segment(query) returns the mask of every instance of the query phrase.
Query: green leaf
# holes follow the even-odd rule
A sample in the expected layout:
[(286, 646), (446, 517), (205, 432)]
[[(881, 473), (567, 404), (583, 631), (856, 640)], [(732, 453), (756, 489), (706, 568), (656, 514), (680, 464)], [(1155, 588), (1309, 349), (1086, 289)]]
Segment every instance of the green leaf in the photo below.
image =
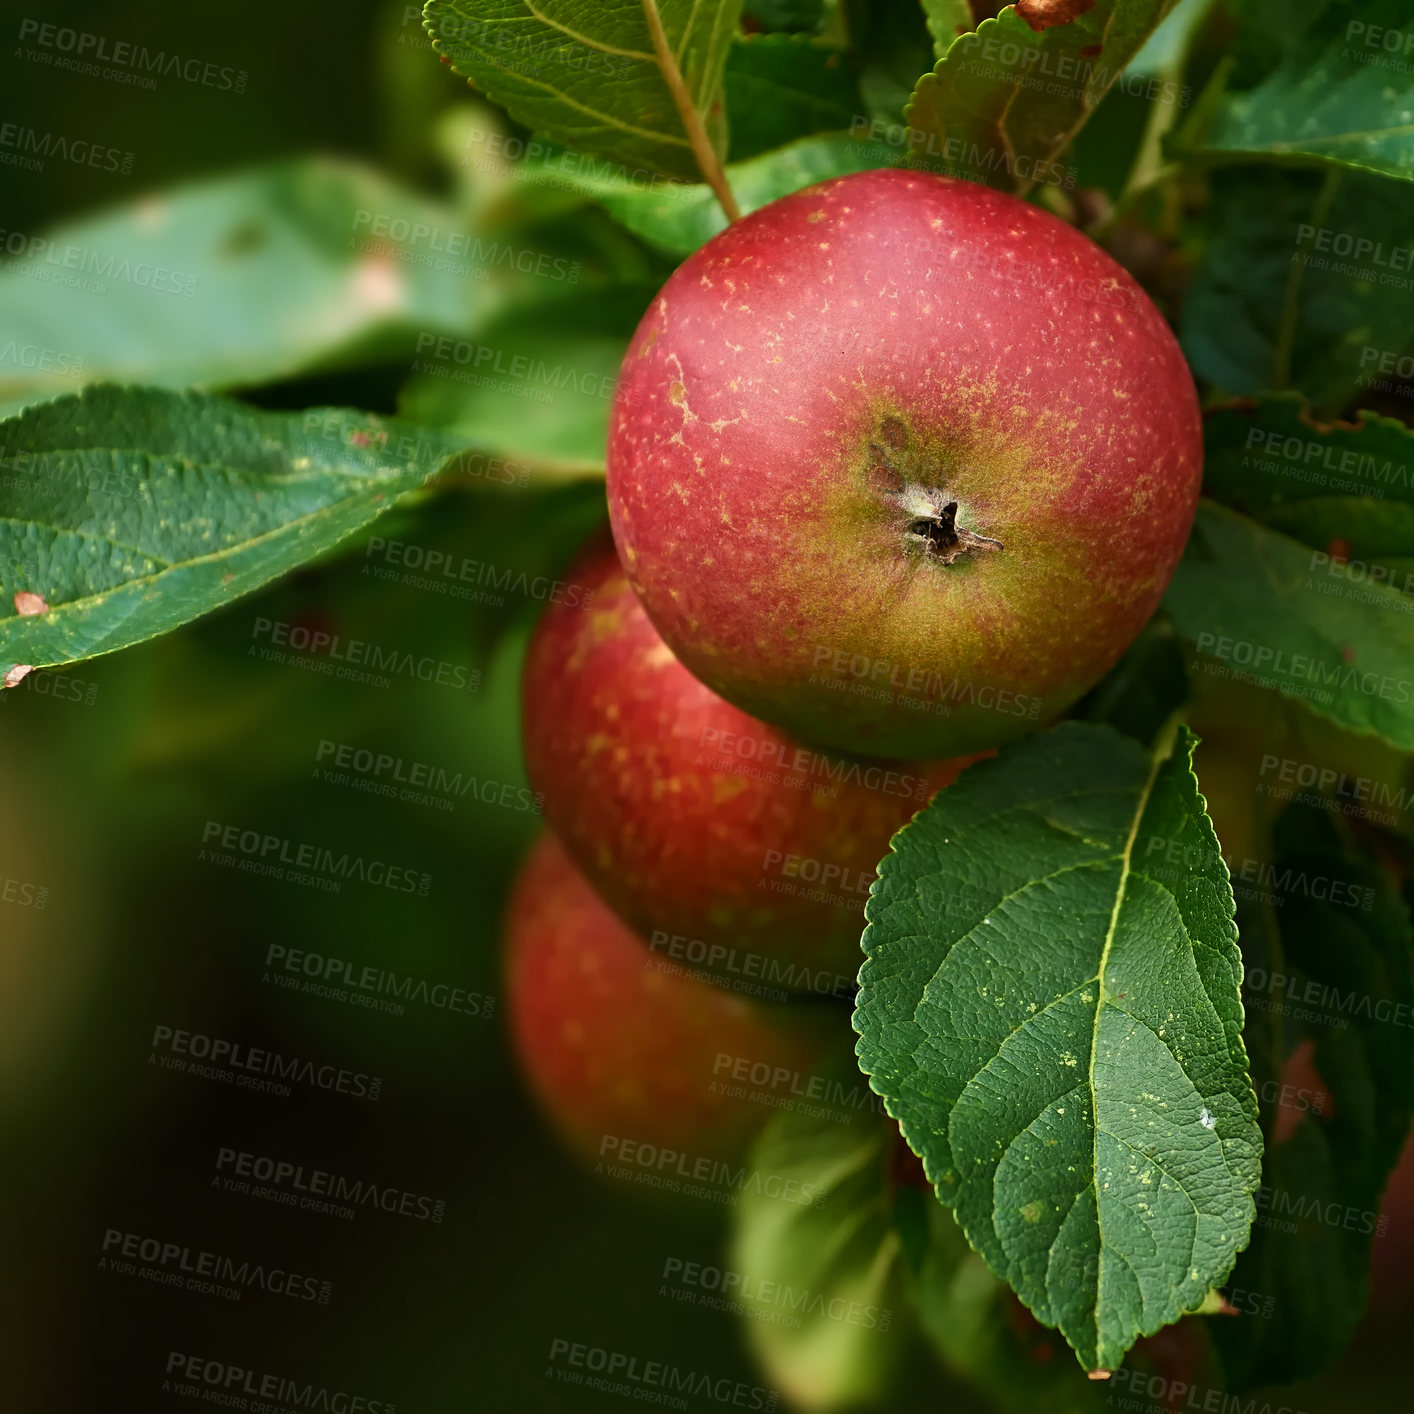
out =
[(938, 60), (942, 59), (953, 42), (962, 34), (972, 31), (976, 27), (970, 0), (921, 0), (928, 29), (933, 41), (934, 54)]
[(417, 360), (400, 396), (399, 412), (410, 420), (444, 429), (465, 443), (521, 463), (540, 463), (542, 470), (569, 475), (602, 472), (613, 391), (627, 344), (654, 291), (640, 286), (569, 292), (564, 298), (509, 308), (473, 332), (472, 338), (431, 344)]
[(1229, 880), (1191, 768), (1192, 735), (1183, 731), (1171, 755), (1155, 755), (1107, 728), (1069, 722), (973, 767), (896, 836), (868, 904), (856, 1025), (860, 1063), (974, 1247), (1044, 1324), (1058, 1327), (1087, 1369), (1114, 1369), (1137, 1337), (1178, 1319), (1226, 1276), (1249, 1234), (1262, 1148), (1241, 1034), (1240, 965)]
[(0, 306), (7, 310), (0, 342), (0, 404), (75, 391), (80, 382), (111, 380), (173, 386), (228, 387), (263, 383), (318, 369), (411, 356), (420, 332), (459, 329), (486, 295), (473, 259), (463, 253), (437, 254), (467, 241), (453, 212), (354, 164), (328, 159), (303, 159), (183, 187), (120, 209), (51, 228), (28, 253), (0, 265)]
[[(537, 184), (552, 177), (573, 183), (577, 189), (597, 199), (613, 217), (638, 236), (664, 252), (682, 258), (726, 227), (726, 219), (709, 186), (702, 184), (640, 188), (622, 179), (584, 174), (565, 178), (551, 162), (522, 165), (522, 180)], [(727, 177), (744, 215), (794, 191), (823, 180), (884, 165), (892, 153), (837, 133), (807, 138), (726, 168)]]
[[(1346, 1348), (1365, 1309), (1372, 1239), (1382, 1232), (1379, 1200), (1402, 1149), (1414, 1109), (1414, 979), (1414, 941), (1407, 907), (1382, 870), (1359, 852), (1343, 822), (1299, 803), (1288, 808), (1276, 823), (1272, 866), (1235, 865), (1247, 971), (1247, 1004), (1255, 1023), (1273, 1032), (1278, 1067), (1262, 1083), (1264, 1119), (1269, 1134), (1258, 1222), (1250, 1249), (1240, 1258), (1230, 1283), (1269, 1317), (1217, 1322), (1213, 1334), (1230, 1383), (1240, 1388), (1304, 1379), (1331, 1364)], [(1281, 1064), (1300, 1051), (1310, 1057), (1295, 1069)], [(1280, 908), (1254, 901), (1264, 897), (1279, 899)], [(1243, 873), (1252, 874), (1252, 887), (1242, 886)]]
[[(1319, 424), (1306, 417), (1302, 396), (1292, 393), (1216, 407), (1205, 415), (1205, 490), (1212, 497), (1311, 547), (1327, 553), (1338, 543), (1341, 554), (1316, 566), (1335, 593), (1358, 598), (1367, 582), (1384, 583), (1406, 594), (1414, 593), (1414, 431), (1398, 420), (1365, 411), (1354, 424)], [(1378, 364), (1372, 363), (1368, 383), (1379, 383)]]
[(1408, 232), (1414, 225), (1414, 186), (1334, 166), (1325, 172), (1270, 165), (1218, 169), (1211, 174), (1212, 201), (1203, 233), (1204, 253), (1184, 303), (1180, 337), (1194, 372), (1234, 396), (1297, 388), (1306, 395), (1319, 416), (1341, 416), (1367, 377), (1370, 357), (1398, 356), (1414, 348), (1414, 328), (1407, 316), (1409, 292), (1414, 289), (1414, 268)]
[[(421, 483), (461, 446), (436, 434), (336, 408), (293, 413), (260, 412), (216, 396), (100, 385), (29, 409), (0, 423), (0, 457), (6, 473), (0, 485), (0, 677), (13, 665), (53, 667), (114, 651), (162, 634), (224, 605), (326, 551)], [(40, 596), (49, 607), (42, 613), (22, 616), (13, 599), (20, 592)]]
[(1038, 182), (1058, 181), (1059, 158), (1099, 102), (1177, 0), (1097, 0), (1092, 9), (1070, 22), (1036, 32), (1010, 6), (956, 41), (932, 71), (920, 79), (906, 110), (916, 157), (924, 166), (953, 171), (1023, 195)]
[[(1408, 180), (1414, 179), (1414, 47), (1408, 44), (1410, 11), (1404, 0), (1334, 0), (1290, 47), (1281, 62), (1254, 89), (1230, 94), (1220, 108), (1204, 146), (1209, 153), (1334, 162)], [(1386, 35), (1397, 40), (1392, 52), (1381, 42)]]
[(1197, 646), (1194, 672), (1275, 689), (1349, 731), (1376, 734), (1403, 750), (1414, 750), (1414, 602), (1389, 584), (1350, 585), (1331, 575), (1319, 552), (1206, 499), (1200, 505), (1192, 536), (1163, 602), (1179, 634)]
[(732, 1297), (745, 1311), (747, 1340), (767, 1373), (769, 1385), (781, 1389), (793, 1405), (812, 1410), (875, 1402), (906, 1349), (906, 1334), (899, 1329), (901, 1284), (899, 1237), (893, 1222), (890, 1159), (898, 1134), (890, 1121), (848, 1126), (785, 1112), (763, 1130), (749, 1158), (752, 1170), (778, 1179), (778, 1189), (802, 1195), (789, 1201), (749, 1187), (742, 1192), (734, 1222), (728, 1265), (740, 1278)]
[[(658, 61), (641, 0), (428, 0), (423, 15), (435, 49), (450, 60), (453, 67), (519, 122), (569, 146), (608, 157), (629, 167), (691, 180), (701, 176), (683, 121)], [(727, 129), (720, 95), (729, 44), (740, 23), (741, 0), (656, 0), (663, 30), (694, 108), (719, 159), (727, 152)]]
[(861, 100), (846, 52), (805, 35), (777, 34), (739, 38), (730, 49), (724, 82), (733, 161), (741, 161), (814, 133), (847, 129), (860, 111)]

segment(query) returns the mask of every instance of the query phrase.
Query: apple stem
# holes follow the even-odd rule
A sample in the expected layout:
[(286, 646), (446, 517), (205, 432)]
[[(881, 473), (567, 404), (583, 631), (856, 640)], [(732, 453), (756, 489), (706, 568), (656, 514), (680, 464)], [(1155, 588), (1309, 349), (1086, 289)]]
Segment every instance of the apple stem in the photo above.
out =
[(689, 92), (676, 59), (669, 46), (656, 0), (642, 0), (643, 9), (658, 63), (678, 111), (699, 167), (730, 223), (740, 219), (741, 212), (728, 182), (721, 162), (711, 143), (701, 116)]

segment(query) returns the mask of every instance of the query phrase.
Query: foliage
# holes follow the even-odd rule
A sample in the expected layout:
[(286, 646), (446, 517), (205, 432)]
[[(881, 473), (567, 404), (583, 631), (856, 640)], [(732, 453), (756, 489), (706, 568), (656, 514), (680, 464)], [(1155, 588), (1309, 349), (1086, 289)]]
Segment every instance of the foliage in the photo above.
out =
[[(453, 558), (501, 553), (553, 577), (602, 507), (597, 492), (617, 370), (633, 330), (672, 266), (742, 213), (837, 174), (904, 163), (1012, 191), (1088, 231), (1145, 285), (1177, 330), (1206, 408), (1205, 498), (1162, 610), (1107, 679), (1062, 722), (973, 767), (896, 837), (869, 900), (857, 1012), (858, 1062), (890, 1116), (855, 1128), (782, 1116), (761, 1137), (755, 1162), (830, 1193), (822, 1211), (747, 1201), (733, 1216), (735, 1264), (762, 1284), (794, 1274), (922, 1333), (946, 1369), (1002, 1409), (1096, 1408), (1101, 1399), (1083, 1376), (1156, 1360), (1149, 1336), (1201, 1328), (1225, 1382), (1243, 1388), (1307, 1376), (1339, 1359), (1361, 1317), (1374, 1224), (1331, 1227), (1324, 1210), (1375, 1214), (1414, 1109), (1408, 1030), (1283, 1021), (1242, 979), (1281, 977), (1385, 1013), (1412, 1003), (1409, 912), (1395, 875), (1408, 867), (1409, 821), (1352, 823), (1331, 809), (1337, 774), (1276, 815), (1248, 863), (1259, 878), (1339, 878), (1367, 892), (1368, 909), (1247, 889), (1182, 718), (1186, 699), (1239, 685), (1306, 740), (1355, 741), (1406, 768), (1414, 751), (1414, 258), (1414, 95), (1406, 10), (1392, 0), (1095, 0), (1049, 26), (1010, 4), (981, 22), (958, 0), (430, 0), (424, 17), (434, 48), (485, 100), (449, 111), (436, 192), (362, 163), (313, 156), (267, 162), (66, 219), (7, 251), (0, 273), (0, 674), (18, 696), (37, 668), (67, 669), (182, 629), (150, 660), (174, 676), (230, 628), (217, 611), (257, 589), (279, 600), (293, 572), (358, 574), (359, 608), (377, 619), (366, 546), (393, 527)], [(884, 1396), (903, 1359), (878, 1333), (821, 1321), (789, 1329), (747, 1309), (752, 1350), (790, 1395), (813, 1408)], [(140, 760), (184, 764), (235, 726), (278, 721), (284, 688), (253, 694), (213, 668), (212, 697), (138, 742)], [(1334, 1103), (1290, 1129), (1265, 1097), (1296, 1056), (1312, 1062)], [(489, 662), (515, 640), (507, 625), (470, 610), (455, 630)], [(1225, 1283), (1272, 1298), (1271, 1320), (1210, 1319)], [(1042, 1369), (1016, 1363), (1054, 1329), (1077, 1357)], [(1261, 1220), (1274, 1193), (1310, 1200), (1294, 1233)], [(485, 713), (512, 752), (513, 686)], [(934, 1190), (899, 1180), (899, 1133)], [(1271, 746), (1255, 716), (1244, 748), (1252, 771)]]

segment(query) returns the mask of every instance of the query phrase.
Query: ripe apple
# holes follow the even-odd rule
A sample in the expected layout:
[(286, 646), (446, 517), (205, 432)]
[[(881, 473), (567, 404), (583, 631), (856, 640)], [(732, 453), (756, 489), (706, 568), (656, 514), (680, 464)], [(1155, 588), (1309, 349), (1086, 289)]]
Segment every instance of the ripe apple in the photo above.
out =
[(730, 1081), (739, 1059), (777, 1075), (807, 1073), (820, 1047), (823, 1021), (820, 1008), (799, 1002), (798, 1011), (756, 1003), (689, 975), (655, 955), (600, 898), (548, 831), (540, 837), (517, 879), (509, 906), (506, 941), (510, 1022), (514, 1046), (530, 1086), (572, 1146), (587, 1156), (621, 1156), (627, 1143), (707, 1157), (736, 1153), (774, 1112)]
[(848, 995), (859, 967), (864, 903), (891, 836), (968, 762), (957, 759), (920, 766), (851, 759), (805, 747), (727, 703), (689, 673), (665, 645), (630, 587), (607, 536), (589, 546), (566, 576), (579, 592), (547, 608), (529, 644), (524, 680), (523, 742), (528, 774), (560, 839), (600, 893), (659, 952), (712, 970), (753, 976), (768, 986)]
[(1136, 282), (1091, 240), (1041, 209), (969, 182), (897, 169), (856, 173), (787, 196), (729, 227), (684, 261), (651, 305), (626, 352), (611, 415), (607, 486), (615, 540), (630, 578), (663, 638), (688, 668), (732, 703), (809, 741), (887, 756), (935, 758), (993, 747), (1060, 713), (1113, 665), (1158, 604), (1191, 527), (1201, 478), (1202, 442), (1194, 385), (1172, 333)]

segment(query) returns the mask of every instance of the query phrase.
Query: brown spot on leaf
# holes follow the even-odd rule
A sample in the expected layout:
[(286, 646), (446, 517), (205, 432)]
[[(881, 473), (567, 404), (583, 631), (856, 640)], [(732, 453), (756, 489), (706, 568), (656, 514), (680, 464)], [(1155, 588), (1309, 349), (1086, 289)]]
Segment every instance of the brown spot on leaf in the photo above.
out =
[(1344, 563), (1350, 560), (1353, 547), (1349, 541), (1339, 538), (1334, 538), (1329, 541), (1327, 553), (1332, 561), (1338, 563)]
[(13, 688), (34, 670), (32, 665), (14, 665), (6, 673), (3, 680), (3, 688)]
[(1095, 44), (1083, 47), (1080, 51), (1081, 56), (1089, 58), (1097, 57), (1103, 53), (1103, 44)]
[(1049, 28), (1071, 22), (1094, 7), (1095, 0), (1017, 0), (1015, 7), (1017, 14), (1035, 31), (1039, 32)]
[(27, 591), (19, 591), (14, 596), (14, 605), (18, 614), (25, 617), (41, 615), (48, 612), (50, 607), (42, 595)]

